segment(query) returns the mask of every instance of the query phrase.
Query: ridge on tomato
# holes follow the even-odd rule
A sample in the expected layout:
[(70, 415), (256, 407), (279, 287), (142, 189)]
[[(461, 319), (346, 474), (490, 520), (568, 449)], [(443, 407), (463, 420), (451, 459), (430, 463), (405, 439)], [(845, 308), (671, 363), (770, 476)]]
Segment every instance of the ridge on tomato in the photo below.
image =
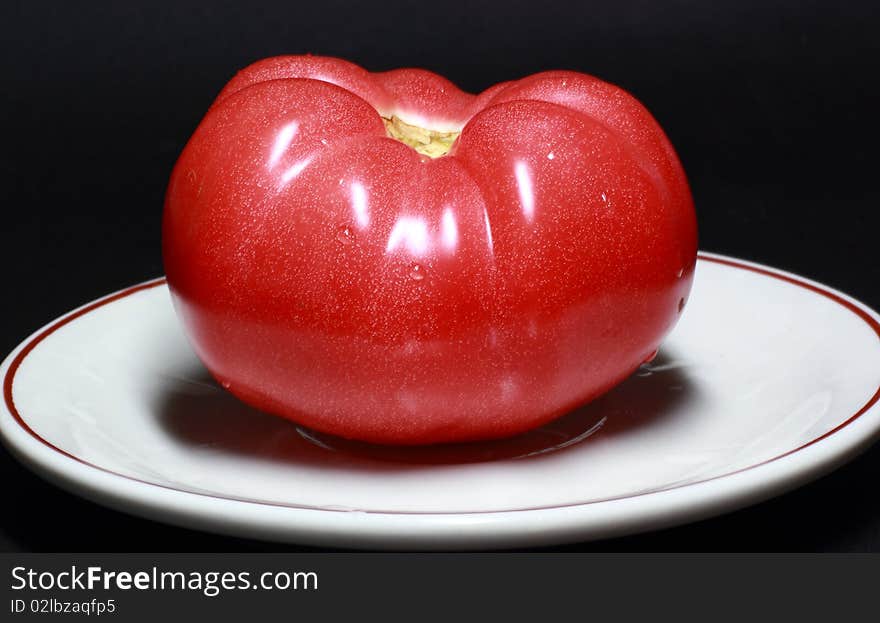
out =
[(288, 56), (265, 59), (239, 72), (220, 93), (184, 149), (170, 177), (163, 223), (163, 251), (170, 292), (195, 352), (221, 384), (246, 403), (321, 431), (370, 442), (414, 444), (506, 437), (539, 425), (611, 389), (651, 356), (677, 320), (691, 287), (697, 249), (695, 212), (685, 174), (669, 141), (647, 110), (625, 91), (585, 74), (552, 70), (469, 95), (438, 75), (417, 68), (371, 73), (344, 60), (312, 56)]

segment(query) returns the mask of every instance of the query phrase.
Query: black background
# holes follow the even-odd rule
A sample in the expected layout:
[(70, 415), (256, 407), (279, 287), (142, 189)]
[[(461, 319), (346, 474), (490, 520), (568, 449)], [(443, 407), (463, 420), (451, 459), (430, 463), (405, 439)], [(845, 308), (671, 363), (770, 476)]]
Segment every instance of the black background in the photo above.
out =
[[(765, 263), (818, 279), (880, 309), (880, 274), (875, 247), (878, 220), (877, 125), (880, 12), (874, 3), (717, 1), (711, 2), (393, 2), (230, 2), (161, 4), (133, 0), (126, 2), (5, 2), (0, 10), (2, 237), (0, 244), (5, 285), (0, 326), (0, 350), (8, 352), (29, 333), (69, 309), (108, 292), (162, 274), (159, 227), (165, 183), (178, 153), (217, 92), (236, 70), (266, 55), (307, 52), (345, 57), (375, 71), (414, 65), (438, 71), (470, 91), (546, 69), (563, 68), (588, 72), (623, 86), (646, 104), (667, 131), (688, 172), (697, 206), (702, 248)], [(876, 493), (880, 446), (826, 478), (780, 498), (727, 516), (657, 533), (561, 548), (565, 550), (880, 550), (880, 497)], [(0, 471), (6, 503), (0, 518), (0, 550), (264, 550), (281, 546), (194, 533), (105, 510), (45, 484), (0, 451)]]

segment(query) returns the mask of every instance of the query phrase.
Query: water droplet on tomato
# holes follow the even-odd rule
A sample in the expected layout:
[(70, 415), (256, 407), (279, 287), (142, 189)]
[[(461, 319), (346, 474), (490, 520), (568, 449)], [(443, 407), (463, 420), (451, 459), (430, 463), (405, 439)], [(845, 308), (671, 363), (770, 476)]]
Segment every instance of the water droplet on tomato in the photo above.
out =
[(354, 233), (351, 227), (345, 225), (339, 227), (336, 233), (336, 237), (338, 241), (345, 245), (351, 244), (354, 240)]
[(679, 300), (678, 307), (679, 314), (680, 313), (682, 312), (685, 305), (685, 299), (683, 298), (682, 298)]
[(658, 349), (656, 349), (649, 355), (647, 356), (643, 362), (643, 364), (646, 364), (652, 362), (656, 357), (658, 353)]
[(223, 381), (221, 384), (223, 388), (228, 390), (230, 388), (231, 384), (229, 381)]
[(681, 278), (683, 275), (683, 268), (680, 268), (677, 273), (677, 278)]
[(422, 281), (425, 277), (425, 268), (421, 265), (417, 263), (413, 263), (410, 268), (410, 276), (413, 280), (418, 281)]

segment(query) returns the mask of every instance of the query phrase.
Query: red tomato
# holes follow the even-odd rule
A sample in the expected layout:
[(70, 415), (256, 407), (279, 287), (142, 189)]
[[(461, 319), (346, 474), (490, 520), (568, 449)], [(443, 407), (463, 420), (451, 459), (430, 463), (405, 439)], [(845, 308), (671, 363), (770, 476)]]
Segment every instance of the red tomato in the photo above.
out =
[(413, 444), (504, 437), (535, 427), (611, 389), (650, 357), (676, 321), (690, 290), (696, 255), (696, 221), (689, 187), (678, 159), (659, 125), (631, 95), (594, 77), (556, 70), (495, 86), (476, 96), (464, 93), (443, 77), (415, 68), (373, 74), (338, 58), (290, 56), (263, 60), (241, 71), (221, 92), (182, 153), (169, 182), (163, 228), (165, 266), (173, 300), (198, 356), (223, 386), (248, 404), (324, 432), (371, 442)]

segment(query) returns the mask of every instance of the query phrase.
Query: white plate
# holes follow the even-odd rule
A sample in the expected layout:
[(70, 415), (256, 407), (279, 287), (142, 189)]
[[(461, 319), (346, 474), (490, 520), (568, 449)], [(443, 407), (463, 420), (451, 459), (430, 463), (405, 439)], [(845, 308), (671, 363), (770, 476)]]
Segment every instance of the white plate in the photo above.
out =
[(715, 255), (701, 254), (690, 304), (656, 360), (606, 396), (542, 430), (511, 441), (433, 449), (386, 450), (311, 435), (284, 420), (252, 411), (215, 385), (192, 353), (180, 329), (162, 279), (132, 287), (72, 312), (25, 340), (2, 364), (6, 408), (0, 410), (0, 430), (7, 445), (20, 460), (51, 481), (102, 504), (158, 520), (239, 536), (345, 547), (408, 548), (485, 548), (535, 545), (593, 539), (683, 523), (748, 505), (800, 485), (841, 464), (872, 443), (880, 428), (880, 326), (878, 314), (839, 292), (791, 274)]

